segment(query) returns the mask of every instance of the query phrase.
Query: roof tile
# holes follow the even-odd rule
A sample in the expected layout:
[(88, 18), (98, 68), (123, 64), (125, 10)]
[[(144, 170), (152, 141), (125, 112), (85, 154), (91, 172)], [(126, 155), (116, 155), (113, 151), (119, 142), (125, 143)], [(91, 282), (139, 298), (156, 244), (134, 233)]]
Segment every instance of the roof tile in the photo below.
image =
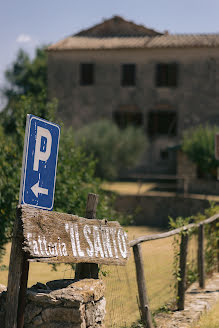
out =
[(151, 37), (128, 37), (130, 38), (120, 37), (105, 38), (83, 37), (75, 36), (66, 38), (48, 47), (48, 51), (78, 50), (90, 50), (113, 49), (127, 49), (134, 48), (132, 49), (169, 48), (175, 48), (198, 47), (219, 47), (219, 34), (201, 34), (199, 35), (189, 34), (187, 35), (166, 35)]

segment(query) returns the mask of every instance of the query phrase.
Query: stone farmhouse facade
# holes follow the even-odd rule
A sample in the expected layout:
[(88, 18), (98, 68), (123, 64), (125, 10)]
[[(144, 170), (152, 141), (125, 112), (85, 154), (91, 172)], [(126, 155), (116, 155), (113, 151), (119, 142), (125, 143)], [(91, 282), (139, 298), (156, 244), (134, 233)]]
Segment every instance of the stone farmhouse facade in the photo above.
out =
[(118, 15), (101, 23), (62, 40), (48, 47), (48, 76), (49, 98), (56, 97), (59, 102), (58, 113), (66, 124), (78, 128), (83, 125), (104, 118), (112, 119), (121, 127), (132, 124), (143, 128), (149, 140), (149, 146), (145, 155), (144, 168), (144, 173), (165, 174), (176, 174), (177, 156), (175, 152), (167, 150), (180, 142), (184, 130), (200, 124), (219, 124), (219, 34), (200, 34), (174, 35), (167, 32), (161, 33), (125, 20)]

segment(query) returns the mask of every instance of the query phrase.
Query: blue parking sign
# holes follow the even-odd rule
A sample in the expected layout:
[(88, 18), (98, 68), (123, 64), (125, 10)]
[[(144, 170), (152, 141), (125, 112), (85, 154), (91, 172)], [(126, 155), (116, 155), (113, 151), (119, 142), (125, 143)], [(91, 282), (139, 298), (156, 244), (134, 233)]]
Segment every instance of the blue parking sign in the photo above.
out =
[(23, 158), (22, 173), (21, 180), (19, 204), (27, 204), (34, 207), (50, 210), (53, 208), (56, 174), (60, 132), (60, 126), (58, 125), (35, 116), (27, 114), (27, 118)]

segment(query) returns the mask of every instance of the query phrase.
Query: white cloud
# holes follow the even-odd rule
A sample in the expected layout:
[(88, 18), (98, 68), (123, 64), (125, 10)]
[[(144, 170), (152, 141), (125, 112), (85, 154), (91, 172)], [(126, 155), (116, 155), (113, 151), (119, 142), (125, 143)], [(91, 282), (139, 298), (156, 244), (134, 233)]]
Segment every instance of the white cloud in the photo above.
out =
[(28, 43), (32, 41), (31, 35), (30, 37), (28, 34), (21, 34), (17, 37), (16, 42), (19, 43)]

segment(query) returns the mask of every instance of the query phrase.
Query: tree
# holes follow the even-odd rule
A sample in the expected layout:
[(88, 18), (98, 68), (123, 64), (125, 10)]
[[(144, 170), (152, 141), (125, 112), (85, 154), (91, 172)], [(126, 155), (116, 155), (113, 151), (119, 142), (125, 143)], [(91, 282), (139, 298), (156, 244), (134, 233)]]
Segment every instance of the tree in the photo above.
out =
[[(30, 56), (24, 50), (20, 49), (15, 60), (11, 65), (11, 66), (5, 73), (5, 77), (7, 82), (5, 87), (1, 91), (7, 100), (7, 105), (0, 114), (0, 118), (4, 123), (5, 130), (9, 133), (13, 132), (16, 128), (15, 125), (19, 123), (18, 117), (22, 109), (17, 110), (17, 106), (19, 106), (21, 96), (24, 95), (28, 96), (25, 102), (25, 106), (29, 100), (34, 104), (33, 98), (36, 99), (37, 106), (40, 106), (39, 110), (35, 108), (39, 115), (43, 117), (47, 115), (46, 113), (48, 104), (47, 101), (47, 55), (44, 47), (36, 49), (35, 57), (31, 60)], [(26, 117), (24, 115), (24, 121), (22, 125), (25, 124)]]
[(47, 88), (47, 55), (44, 47), (36, 49), (35, 59), (31, 60), (28, 54), (23, 50), (19, 50), (16, 60), (12, 64), (10, 68), (5, 72), (5, 77), (7, 82), (7, 86), (3, 89), (3, 93), (7, 98), (10, 102), (18, 96), (24, 94), (31, 94), (36, 97), (39, 95), (41, 96), (43, 91), (45, 92)]
[[(0, 255), (3, 254), (5, 244), (11, 237), (12, 228), (15, 215), (15, 208), (18, 203), (19, 193), (19, 186), (21, 171), (25, 124), (27, 113), (31, 113), (46, 119), (54, 121), (55, 109), (55, 103), (45, 103), (31, 96), (22, 96), (17, 99), (16, 106), (12, 113), (14, 124), (13, 130), (7, 131), (7, 125), (12, 117), (1, 117), (0, 122), (0, 202)], [(61, 133), (56, 189), (54, 205), (54, 209), (62, 212), (76, 214), (83, 217), (85, 211), (88, 192), (93, 192), (99, 194), (100, 198), (98, 209), (98, 217), (105, 218), (115, 217), (115, 212), (109, 207), (110, 201), (100, 188), (100, 181), (94, 177), (95, 162), (90, 158), (79, 148), (75, 147), (74, 142), (74, 138), (71, 130), (66, 130), (60, 122), (62, 126)]]
[(206, 125), (206, 126), (199, 125), (198, 127), (189, 130), (184, 133), (182, 144), (182, 149), (188, 156), (191, 160), (197, 164), (202, 174), (211, 174), (219, 166), (219, 162), (215, 158), (215, 134), (219, 131), (219, 127)]
[(75, 133), (75, 139), (77, 144), (80, 145), (88, 156), (93, 156), (96, 161), (96, 176), (106, 179), (112, 180), (118, 177), (122, 171), (132, 168), (137, 165), (143, 153), (146, 149), (147, 145), (146, 137), (142, 129), (134, 127), (128, 127), (125, 129), (119, 129), (117, 125), (108, 120), (100, 120), (102, 121), (95, 122), (83, 127)]
[[(6, 77), (8, 84), (3, 91), (8, 100), (8, 104), (0, 115), (0, 223), (0, 255), (1, 257), (6, 242), (10, 240), (15, 213), (15, 208), (18, 203), (19, 191), (19, 184), (21, 172), (23, 144), (27, 113), (32, 114), (48, 120), (57, 122), (56, 113), (57, 101), (47, 102), (47, 66), (46, 53), (44, 48), (37, 49), (35, 58), (32, 61), (27, 54), (21, 50), (18, 54), (17, 58), (10, 68), (6, 72)], [(54, 205), (54, 209), (63, 212), (75, 214), (83, 216), (85, 209), (87, 196), (90, 191), (99, 194), (100, 198), (97, 215), (101, 218), (106, 217), (109, 219), (115, 217), (115, 212), (111, 206), (111, 199), (100, 189), (100, 181), (94, 177), (95, 167), (95, 161), (79, 147), (75, 147), (73, 131), (64, 129), (63, 123), (59, 122), (62, 127), (60, 144), (59, 157), (56, 180), (56, 189)], [(116, 214), (117, 219), (122, 217)]]

